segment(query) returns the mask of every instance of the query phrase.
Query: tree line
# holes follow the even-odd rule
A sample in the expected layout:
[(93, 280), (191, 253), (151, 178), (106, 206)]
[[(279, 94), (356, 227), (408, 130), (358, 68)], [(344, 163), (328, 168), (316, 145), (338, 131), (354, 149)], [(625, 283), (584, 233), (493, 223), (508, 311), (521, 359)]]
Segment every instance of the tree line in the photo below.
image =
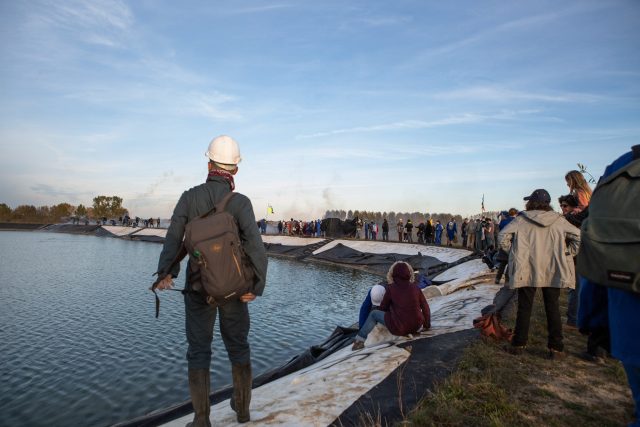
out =
[(65, 202), (50, 206), (20, 205), (13, 209), (5, 203), (0, 203), (0, 221), (7, 222), (36, 223), (54, 223), (67, 221), (73, 217), (85, 219), (118, 218), (128, 214), (128, 210), (122, 206), (123, 199), (117, 196), (105, 196), (101, 195), (94, 198), (92, 207), (87, 207), (82, 204), (75, 206)]
[(401, 218), (406, 225), (407, 220), (411, 219), (412, 223), (417, 224), (432, 219), (434, 223), (439, 220), (443, 224), (449, 222), (452, 218), (459, 224), (466, 218), (478, 218), (484, 216), (494, 219), (496, 219), (499, 213), (493, 211), (475, 215), (464, 217), (459, 214), (445, 213), (399, 212), (390, 211), (390, 212), (347, 210), (327, 210), (323, 218), (338, 218), (342, 220), (352, 219), (356, 217), (365, 221), (373, 221), (378, 224), (381, 224), (385, 217), (390, 225), (395, 225)]

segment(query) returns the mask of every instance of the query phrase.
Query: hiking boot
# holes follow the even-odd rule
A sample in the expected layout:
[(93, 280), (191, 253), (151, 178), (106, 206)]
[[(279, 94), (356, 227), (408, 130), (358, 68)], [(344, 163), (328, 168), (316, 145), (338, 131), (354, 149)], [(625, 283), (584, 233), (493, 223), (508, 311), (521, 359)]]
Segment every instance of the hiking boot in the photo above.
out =
[(565, 358), (567, 354), (563, 351), (559, 351), (555, 349), (549, 349), (546, 358), (550, 360), (561, 360)]
[(597, 355), (592, 354), (588, 352), (584, 352), (579, 356), (584, 360), (598, 364), (605, 364), (605, 360), (604, 357)]
[(355, 340), (352, 346), (352, 351), (355, 351), (360, 350), (364, 348), (364, 341), (356, 340)]
[(245, 364), (232, 364), (233, 393), (230, 401), (230, 405), (237, 415), (237, 421), (240, 423), (245, 423), (250, 421), (250, 414), (249, 407), (251, 398), (252, 384), (252, 380), (251, 363)]
[(510, 354), (515, 355), (522, 355), (526, 346), (522, 346), (508, 345), (502, 348)]
[(194, 418), (192, 422), (187, 424), (187, 427), (211, 427), (210, 417), (210, 402), (209, 398), (210, 390), (210, 373), (209, 369), (189, 369), (188, 373), (189, 387), (192, 405), (194, 410)]

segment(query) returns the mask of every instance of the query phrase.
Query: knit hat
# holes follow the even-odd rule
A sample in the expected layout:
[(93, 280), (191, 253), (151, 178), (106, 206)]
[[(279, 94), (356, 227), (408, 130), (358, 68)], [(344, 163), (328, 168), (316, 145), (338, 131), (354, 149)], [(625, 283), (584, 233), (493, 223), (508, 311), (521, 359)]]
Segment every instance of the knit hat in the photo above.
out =
[(375, 306), (379, 306), (381, 303), (384, 296), (386, 292), (386, 288), (384, 286), (380, 285), (376, 285), (374, 286), (373, 286), (370, 293), (371, 297), (372, 304)]

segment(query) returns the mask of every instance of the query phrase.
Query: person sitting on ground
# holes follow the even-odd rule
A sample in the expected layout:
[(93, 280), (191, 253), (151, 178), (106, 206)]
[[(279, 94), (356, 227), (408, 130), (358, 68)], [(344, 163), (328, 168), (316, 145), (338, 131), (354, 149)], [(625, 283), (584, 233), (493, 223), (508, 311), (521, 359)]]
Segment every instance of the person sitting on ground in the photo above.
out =
[(366, 297), (361, 306), (359, 316), (359, 328), (362, 328), (372, 310), (379, 310), (379, 307), (386, 292), (386, 283), (382, 283), (373, 286), (369, 291)]
[(499, 233), (499, 247), (508, 253), (509, 287), (518, 290), (518, 304), (514, 336), (509, 347), (504, 350), (515, 355), (522, 354), (528, 340), (530, 320), (534, 298), (537, 288), (541, 288), (546, 312), (548, 335), (547, 345), (549, 359), (555, 359), (564, 356), (562, 325), (559, 304), (560, 289), (575, 287), (575, 269), (571, 257), (577, 253), (580, 243), (580, 230), (569, 224), (563, 216), (553, 211), (550, 203), (551, 199), (549, 193), (543, 189), (536, 189), (531, 195), (524, 198), (526, 202), (526, 209)]
[(380, 310), (374, 310), (370, 312), (363, 326), (359, 331), (353, 344), (352, 350), (362, 349), (368, 335), (378, 323), (385, 325), (391, 334), (400, 336), (417, 333), (422, 328), (426, 330), (430, 328), (430, 308), (421, 290), (416, 286), (413, 268), (407, 263), (403, 261), (397, 261), (392, 265), (387, 274), (387, 281), (389, 285), (380, 305)]

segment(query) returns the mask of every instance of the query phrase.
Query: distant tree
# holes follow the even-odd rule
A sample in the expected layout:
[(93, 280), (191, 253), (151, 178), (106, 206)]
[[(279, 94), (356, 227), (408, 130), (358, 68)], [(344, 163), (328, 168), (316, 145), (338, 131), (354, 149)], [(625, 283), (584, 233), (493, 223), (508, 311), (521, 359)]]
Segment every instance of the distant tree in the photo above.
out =
[(5, 221), (10, 220), (11, 218), (12, 211), (10, 207), (4, 203), (0, 203), (0, 220)]
[(71, 214), (73, 210), (73, 206), (68, 203), (62, 203), (50, 207), (50, 217), (52, 221), (57, 222), (64, 218), (68, 218)]
[(87, 209), (84, 205), (80, 204), (75, 210), (75, 215), (79, 217), (82, 217), (87, 215)]
[(93, 198), (93, 213), (94, 217), (99, 218), (105, 217), (110, 218), (118, 217), (124, 215), (127, 211), (122, 205), (123, 199), (117, 196), (105, 196), (101, 195)]
[(20, 205), (13, 210), (12, 215), (12, 219), (20, 221), (35, 221), (37, 217), (37, 210), (35, 206), (31, 205)]
[(354, 215), (352, 210), (349, 210), (347, 213), (347, 218), (350, 219), (354, 218), (354, 216), (352, 215)]
[(37, 219), (43, 221), (47, 221), (50, 219), (51, 215), (51, 210), (49, 206), (41, 206), (37, 208), (36, 213)]

